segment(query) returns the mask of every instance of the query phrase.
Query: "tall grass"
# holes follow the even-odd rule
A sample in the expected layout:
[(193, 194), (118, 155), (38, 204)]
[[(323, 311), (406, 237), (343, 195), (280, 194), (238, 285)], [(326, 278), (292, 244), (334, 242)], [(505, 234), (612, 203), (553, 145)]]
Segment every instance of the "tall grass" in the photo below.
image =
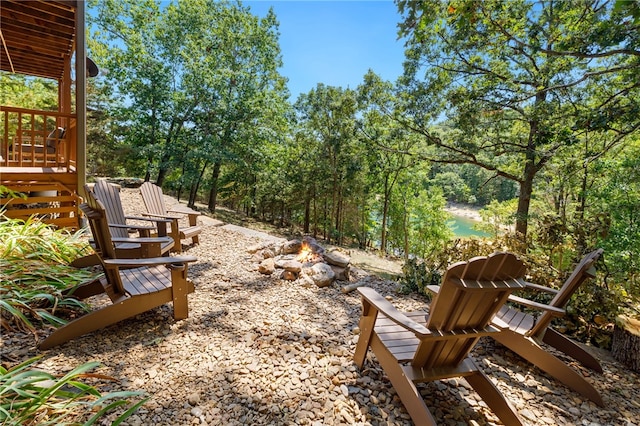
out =
[(89, 308), (83, 302), (64, 296), (63, 291), (97, 277), (96, 272), (74, 268), (68, 265), (75, 259), (90, 253), (92, 249), (87, 242), (81, 238), (81, 233), (71, 233), (66, 230), (57, 230), (35, 218), (25, 220), (5, 218), (0, 211), (0, 309), (3, 328), (35, 332), (34, 320), (58, 326), (66, 322), (62, 317), (76, 311), (85, 311)]
[(85, 363), (61, 377), (57, 377), (33, 366), (40, 358), (36, 357), (28, 360), (10, 369), (0, 366), (0, 424), (29, 426), (34, 425), (94, 425), (96, 421), (117, 408), (125, 410), (110, 424), (118, 425), (142, 405), (147, 399), (130, 403), (126, 398), (141, 396), (140, 392), (125, 391), (102, 394), (96, 386), (85, 383), (88, 379), (102, 381), (115, 379), (106, 376), (89, 372), (100, 365), (96, 362)]

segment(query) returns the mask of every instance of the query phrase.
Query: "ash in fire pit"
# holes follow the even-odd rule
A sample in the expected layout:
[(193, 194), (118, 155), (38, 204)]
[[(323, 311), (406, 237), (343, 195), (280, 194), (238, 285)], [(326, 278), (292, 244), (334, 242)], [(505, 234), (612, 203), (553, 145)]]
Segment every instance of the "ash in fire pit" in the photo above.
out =
[(326, 251), (313, 237), (304, 237), (302, 241), (298, 240), (290, 240), (283, 243), (267, 243), (252, 247), (247, 250), (253, 254), (259, 263), (258, 271), (266, 275), (273, 275), (279, 278), (291, 281), (301, 280), (302, 282), (323, 287), (331, 285), (335, 280), (349, 281), (349, 273), (350, 259), (348, 255), (337, 250)]

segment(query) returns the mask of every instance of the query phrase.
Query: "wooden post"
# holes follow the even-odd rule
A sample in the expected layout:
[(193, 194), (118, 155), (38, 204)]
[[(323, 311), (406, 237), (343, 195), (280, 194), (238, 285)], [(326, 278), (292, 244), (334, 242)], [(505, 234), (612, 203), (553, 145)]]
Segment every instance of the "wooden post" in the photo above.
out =
[(628, 317), (620, 314), (616, 319), (612, 342), (611, 354), (617, 360), (623, 363), (636, 372), (640, 372), (640, 320)]

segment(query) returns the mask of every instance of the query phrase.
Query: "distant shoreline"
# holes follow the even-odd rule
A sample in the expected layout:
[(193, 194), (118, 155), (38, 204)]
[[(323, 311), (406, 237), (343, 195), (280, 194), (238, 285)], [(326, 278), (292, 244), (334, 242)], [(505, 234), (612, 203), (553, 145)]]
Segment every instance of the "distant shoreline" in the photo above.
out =
[(456, 216), (464, 217), (476, 221), (481, 222), (482, 218), (479, 212), (480, 208), (475, 206), (466, 204), (458, 203), (448, 203), (444, 210)]

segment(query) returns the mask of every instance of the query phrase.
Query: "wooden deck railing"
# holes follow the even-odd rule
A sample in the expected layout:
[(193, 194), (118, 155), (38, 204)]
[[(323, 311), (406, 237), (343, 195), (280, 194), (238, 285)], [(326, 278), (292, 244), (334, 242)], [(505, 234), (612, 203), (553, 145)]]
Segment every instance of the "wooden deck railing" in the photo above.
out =
[(53, 111), (44, 111), (2, 106), (0, 128), (2, 135), (0, 142), (0, 166), (11, 167), (53, 167), (64, 168), (68, 171), (74, 170), (76, 165), (76, 136), (75, 128), (76, 118), (75, 114), (66, 114)]
[(80, 226), (78, 184), (76, 161), (76, 115), (50, 111), (43, 111), (12, 107), (0, 106), (0, 185), (20, 195), (5, 194), (0, 197), (0, 221), (4, 217), (9, 218), (26, 219), (35, 215), (45, 222), (55, 226), (76, 229)]
[(2, 182), (6, 188), (22, 195), (22, 197), (14, 197), (0, 198), (0, 210), (4, 217), (26, 220), (32, 216), (36, 216), (44, 222), (60, 228), (79, 229), (80, 224), (78, 207), (81, 203), (81, 199), (74, 189), (70, 188), (59, 182), (38, 182), (30, 181), (28, 182)]

